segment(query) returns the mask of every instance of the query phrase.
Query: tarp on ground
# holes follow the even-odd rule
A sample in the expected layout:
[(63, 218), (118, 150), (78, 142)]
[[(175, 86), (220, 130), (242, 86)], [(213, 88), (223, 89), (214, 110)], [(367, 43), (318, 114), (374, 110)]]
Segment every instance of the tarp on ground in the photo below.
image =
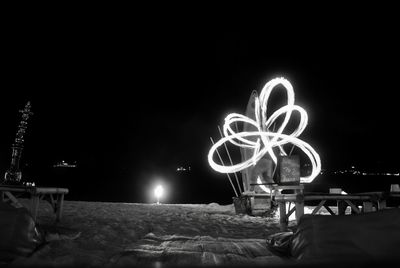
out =
[(359, 260), (375, 262), (400, 260), (400, 208), (392, 208), (374, 212), (358, 214), (334, 216), (320, 215), (303, 215), (299, 222), (298, 227), (291, 240), (290, 248), (291, 256), (299, 260), (320, 260), (347, 261)]
[(24, 257), (28, 256), (35, 251), (36, 248), (44, 242), (43, 237), (38, 230), (34, 221), (29, 211), (25, 208), (16, 208), (8, 204), (9, 203), (0, 202), (0, 261), (11, 261), (17, 257)]
[(204, 265), (208, 266), (223, 265), (256, 265), (265, 264), (276, 265), (285, 262), (279, 257), (274, 255), (266, 248), (264, 239), (243, 239), (203, 236), (164, 235), (160, 236), (150, 233), (133, 245), (128, 249), (112, 258), (110, 264), (113, 266), (148, 266), (157, 264), (171, 266), (173, 267), (182, 265), (199, 267)]

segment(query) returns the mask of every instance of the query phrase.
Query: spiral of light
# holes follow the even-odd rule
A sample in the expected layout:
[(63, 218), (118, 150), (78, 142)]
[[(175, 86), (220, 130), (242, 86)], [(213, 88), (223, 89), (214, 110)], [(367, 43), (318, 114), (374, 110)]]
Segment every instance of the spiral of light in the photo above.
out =
[[(293, 88), (289, 81), (284, 78), (276, 78), (269, 81), (263, 88), (259, 97), (255, 98), (255, 120), (240, 114), (236, 113), (229, 114), (225, 119), (223, 127), (223, 132), (224, 136), (211, 147), (208, 154), (208, 161), (211, 167), (218, 172), (223, 173), (234, 173), (245, 169), (257, 163), (265, 154), (269, 154), (274, 163), (277, 164), (277, 157), (272, 149), (277, 147), (281, 155), (286, 156), (287, 154), (283, 146), (287, 144), (291, 144), (301, 150), (307, 156), (310, 161), (312, 170), (309, 176), (299, 178), (301, 183), (310, 183), (321, 172), (321, 161), (317, 152), (307, 143), (298, 138), (307, 126), (308, 120), (307, 112), (301, 107), (294, 104), (294, 93)], [(213, 159), (214, 154), (217, 149), (227, 141), (238, 147), (253, 149), (253, 156), (247, 160), (243, 162), (229, 166), (217, 164)], [(285, 88), (287, 95), (287, 104), (274, 112), (269, 118), (267, 118), (268, 100), (273, 89), (280, 84)], [(283, 132), (289, 121), (293, 112), (298, 112), (300, 116), (300, 121), (298, 127), (290, 134), (284, 134)], [(235, 132), (230, 126), (239, 122), (247, 123), (255, 127), (256, 131)], [(282, 123), (275, 132), (269, 130), (276, 122), (277, 118), (284, 115), (284, 119)], [(248, 139), (250, 137), (257, 137), (256, 142)], [(261, 182), (258, 177), (258, 182)]]

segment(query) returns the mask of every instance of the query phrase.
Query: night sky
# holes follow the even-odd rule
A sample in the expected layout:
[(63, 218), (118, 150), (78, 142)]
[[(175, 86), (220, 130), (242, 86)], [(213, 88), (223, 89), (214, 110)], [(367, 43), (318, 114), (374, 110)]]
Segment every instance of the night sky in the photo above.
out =
[[(309, 124), (301, 138), (311, 144), (322, 157), (322, 169), (333, 169), (350, 165), (398, 168), (398, 106), (399, 47), (397, 21), (389, 14), (378, 18), (369, 13), (354, 15), (354, 11), (328, 14), (319, 11), (314, 17), (298, 13), (293, 19), (289, 15), (263, 18), (257, 15), (236, 13), (209, 13), (151, 12), (146, 16), (92, 18), (54, 15), (49, 19), (37, 18), (28, 22), (15, 22), (12, 27), (4, 26), (2, 56), (0, 121), (2, 128), (0, 136), (0, 171), (4, 173), (10, 164), (11, 146), (20, 117), (18, 112), (29, 99), (34, 113), (29, 122), (21, 164), (25, 178), (33, 180), (38, 184), (70, 188), (70, 198), (85, 200), (137, 202), (150, 202), (148, 193), (155, 182), (160, 181), (169, 187), (169, 201), (190, 203), (229, 202), (233, 194), (225, 175), (216, 173), (208, 166), (207, 157), (211, 136), (216, 140), (219, 136), (217, 125), (222, 126), (224, 117), (231, 112), (244, 113), (252, 90), (260, 91), (266, 82), (278, 76), (286, 77), (294, 87), (297, 104), (305, 108), (309, 116)], [(62, 172), (50, 168), (54, 163), (62, 160), (77, 161), (79, 168)], [(181, 166), (191, 167), (190, 173), (178, 173), (175, 169)]]

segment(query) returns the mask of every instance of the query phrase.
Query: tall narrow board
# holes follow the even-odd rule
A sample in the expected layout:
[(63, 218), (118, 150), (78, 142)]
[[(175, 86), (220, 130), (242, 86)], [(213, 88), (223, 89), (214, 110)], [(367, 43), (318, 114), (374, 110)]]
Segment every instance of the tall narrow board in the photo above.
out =
[[(259, 174), (262, 183), (273, 183), (272, 174), (273, 167), (273, 163), (269, 155), (265, 155), (258, 162), (255, 166), (251, 166), (243, 170), (242, 173), (243, 182), (245, 191), (255, 191), (256, 193), (260, 193), (265, 192), (258, 186), (251, 185), (257, 183), (257, 178)], [(255, 100), (258, 95), (257, 91), (253, 91), (248, 102), (245, 115), (249, 118), (256, 120), (255, 113)], [(252, 157), (254, 153), (254, 149), (250, 148), (242, 148), (241, 150), (242, 162), (246, 161)], [(243, 125), (243, 131), (248, 132), (257, 131), (256, 127), (250, 124), (245, 122)], [(256, 136), (250, 136), (245, 138), (255, 142), (256, 142), (258, 137)]]
[[(245, 191), (250, 191), (253, 187), (249, 184), (256, 183), (252, 177), (252, 171), (254, 167), (250, 166), (242, 171), (243, 180), (244, 188)], [(257, 91), (252, 91), (251, 95), (246, 108), (245, 116), (254, 120), (255, 120), (255, 100), (258, 95)], [(244, 148), (241, 150), (242, 156), (242, 162), (246, 161), (252, 157), (254, 152), (254, 150), (250, 148)], [(243, 127), (243, 131), (246, 132), (257, 131), (257, 128), (252, 125), (245, 122), (244, 121)], [(255, 136), (250, 136), (245, 138), (255, 142), (258, 138)]]

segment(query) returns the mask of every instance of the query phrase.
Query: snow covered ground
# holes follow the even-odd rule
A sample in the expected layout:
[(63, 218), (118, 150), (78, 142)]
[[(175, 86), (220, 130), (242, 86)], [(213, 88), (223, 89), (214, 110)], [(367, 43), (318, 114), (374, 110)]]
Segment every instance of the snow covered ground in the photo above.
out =
[[(38, 223), (48, 242), (29, 258), (20, 258), (14, 261), (14, 265), (35, 265), (108, 266), (143, 264), (187, 264), (192, 265), (269, 264), (285, 262), (267, 250), (266, 243), (266, 237), (271, 234), (279, 232), (279, 220), (276, 214), (271, 218), (236, 215), (233, 205), (203, 204), (159, 204), (113, 203), (73, 201), (65, 201), (62, 222), (54, 224), (54, 215), (49, 204), (41, 201), (38, 217)], [(294, 222), (290, 222), (289, 227), (294, 227)]]

